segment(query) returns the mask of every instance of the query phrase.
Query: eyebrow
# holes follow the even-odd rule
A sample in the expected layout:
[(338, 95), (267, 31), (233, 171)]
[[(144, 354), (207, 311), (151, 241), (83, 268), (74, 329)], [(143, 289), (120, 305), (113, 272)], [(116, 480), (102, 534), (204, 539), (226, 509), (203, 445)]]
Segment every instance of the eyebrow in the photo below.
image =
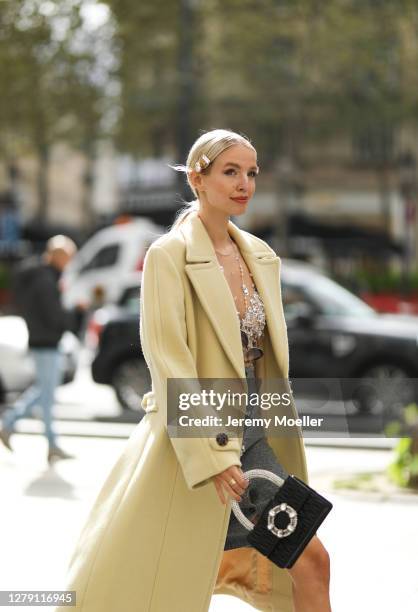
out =
[[(241, 167), (239, 164), (232, 162), (226, 162), (224, 166), (224, 167), (228, 166), (232, 166), (236, 168), (241, 169)], [(253, 166), (248, 170), (259, 170), (259, 167), (257, 166)]]

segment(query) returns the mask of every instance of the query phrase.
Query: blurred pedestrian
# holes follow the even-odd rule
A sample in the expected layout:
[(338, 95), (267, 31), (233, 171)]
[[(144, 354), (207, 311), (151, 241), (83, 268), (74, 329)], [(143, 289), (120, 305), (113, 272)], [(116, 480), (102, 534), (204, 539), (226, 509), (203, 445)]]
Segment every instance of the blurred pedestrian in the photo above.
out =
[(56, 433), (53, 428), (53, 407), (55, 390), (62, 380), (62, 365), (63, 357), (59, 345), (63, 333), (68, 330), (77, 333), (81, 327), (85, 306), (80, 304), (74, 310), (64, 310), (61, 301), (59, 281), (62, 272), (77, 250), (75, 243), (69, 237), (57, 235), (48, 240), (45, 251), (41, 257), (31, 257), (23, 262), (17, 272), (14, 287), (15, 302), (20, 315), (25, 319), (29, 334), (29, 349), (35, 365), (35, 381), (11, 407), (4, 414), (0, 431), (0, 441), (11, 451), (10, 438), (14, 430), (14, 425), (17, 420), (31, 414), (33, 408), (37, 405), (41, 406), (48, 445), (48, 462), (58, 459), (74, 458), (58, 446)]

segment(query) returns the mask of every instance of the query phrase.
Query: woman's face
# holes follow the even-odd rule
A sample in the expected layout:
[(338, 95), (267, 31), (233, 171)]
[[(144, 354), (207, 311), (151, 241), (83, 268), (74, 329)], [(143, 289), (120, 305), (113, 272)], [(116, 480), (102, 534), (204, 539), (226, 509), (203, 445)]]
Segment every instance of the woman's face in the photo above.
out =
[(248, 204), (255, 191), (255, 178), (258, 172), (257, 160), (255, 151), (247, 146), (238, 144), (230, 147), (218, 155), (210, 167), (208, 174), (194, 173), (195, 185), (199, 192), (199, 200), (203, 206), (208, 205), (228, 215), (233, 216), (243, 214), (247, 209)]

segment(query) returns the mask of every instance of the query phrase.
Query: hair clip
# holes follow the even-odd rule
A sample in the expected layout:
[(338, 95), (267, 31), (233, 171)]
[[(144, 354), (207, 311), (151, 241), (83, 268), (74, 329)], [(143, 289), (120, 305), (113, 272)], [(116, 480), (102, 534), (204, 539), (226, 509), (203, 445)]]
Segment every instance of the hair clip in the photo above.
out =
[(200, 172), (208, 167), (211, 162), (209, 158), (204, 154), (203, 154), (196, 163), (195, 166), (195, 171)]

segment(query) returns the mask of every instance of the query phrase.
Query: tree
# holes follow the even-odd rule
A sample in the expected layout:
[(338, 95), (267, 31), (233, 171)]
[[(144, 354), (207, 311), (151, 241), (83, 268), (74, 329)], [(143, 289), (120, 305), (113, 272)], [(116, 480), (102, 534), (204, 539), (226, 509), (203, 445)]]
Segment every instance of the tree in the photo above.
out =
[(199, 92), (202, 75), (198, 58), (199, 50), (200, 10), (196, 2), (189, 0), (175, 0), (138, 3), (131, 0), (107, 0), (117, 24), (116, 30), (119, 52), (119, 75), (121, 86), (121, 106), (122, 110), (117, 137), (117, 142), (120, 148), (135, 155), (144, 154), (159, 156), (168, 148), (174, 149), (178, 160), (183, 161), (185, 152), (190, 145), (201, 115)]
[(39, 161), (38, 186), (38, 218), (43, 221), (47, 216), (49, 196), (48, 189), (48, 169), (51, 145), (58, 141), (65, 140), (78, 147), (90, 146), (100, 131), (101, 110), (99, 104), (104, 90), (92, 77), (97, 59), (82, 42), (83, 21), (81, 15), (82, 3), (69, 0), (44, 3), (39, 0), (17, 0), (12, 3), (0, 3), (0, 85), (2, 92), (0, 99), (1, 154), (7, 159), (18, 153), (35, 151)]

